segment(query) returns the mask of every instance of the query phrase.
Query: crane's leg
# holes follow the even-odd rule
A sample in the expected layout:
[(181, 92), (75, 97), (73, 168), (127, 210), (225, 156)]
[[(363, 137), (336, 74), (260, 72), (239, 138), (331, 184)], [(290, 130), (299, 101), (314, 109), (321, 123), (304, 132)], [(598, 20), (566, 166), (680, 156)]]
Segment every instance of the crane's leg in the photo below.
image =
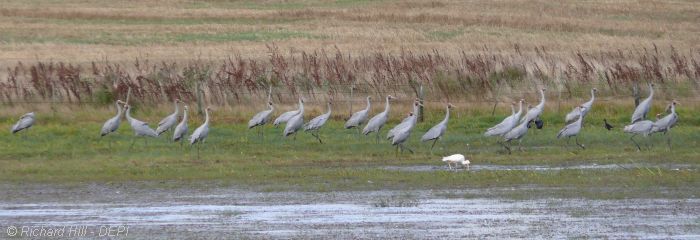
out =
[(197, 147), (197, 161), (199, 161), (200, 157), (200, 147), (201, 143), (198, 143), (196, 149)]
[(431, 153), (432, 156), (432, 151), (439, 138), (436, 138), (433, 143), (430, 149)]
[(575, 140), (577, 145), (583, 149), (585, 149), (585, 146), (584, 145), (579, 143), (578, 138), (579, 138), (577, 134)]
[(500, 145), (504, 147), (508, 152), (508, 154), (511, 154), (511, 150), (510, 147), (507, 146), (507, 145), (500, 141), (497, 141)]
[(672, 148), (671, 139), (670, 135), (667, 135), (667, 143), (669, 151), (671, 151)]
[(137, 137), (134, 137), (130, 146), (129, 149), (130, 151), (132, 149), (137, 139)]
[(633, 134), (630, 138), (631, 142), (632, 140), (633, 142), (636, 146), (638, 149), (638, 151), (641, 151), (641, 149), (639, 145), (634, 139), (634, 137), (638, 134)]
[(519, 151), (523, 152), (522, 145), (522, 139), (520, 139), (518, 140), (519, 144), (518, 145)]
[(376, 138), (376, 142), (378, 145), (380, 138), (380, 132), (381, 131), (377, 130)]
[(452, 170), (452, 167), (451, 162), (447, 162), (449, 170)]

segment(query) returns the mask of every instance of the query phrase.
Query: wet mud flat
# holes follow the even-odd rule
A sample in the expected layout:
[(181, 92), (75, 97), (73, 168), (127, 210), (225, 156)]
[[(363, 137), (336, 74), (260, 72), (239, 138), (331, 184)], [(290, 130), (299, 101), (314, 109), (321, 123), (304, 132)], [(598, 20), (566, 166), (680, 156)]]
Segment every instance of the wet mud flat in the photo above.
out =
[[(32, 185), (23, 186), (0, 185), (0, 226), (4, 231), (8, 226), (39, 225), (51, 226), (74, 225), (100, 226), (105, 225), (129, 225), (129, 238), (179, 239), (196, 237), (259, 238), (461, 238), (489, 237), (494, 238), (576, 238), (581, 237), (700, 239), (700, 199), (636, 199), (606, 200), (549, 198), (522, 200), (499, 198), (452, 198), (443, 196), (444, 191), (419, 190), (415, 191), (356, 191), (321, 193), (313, 192), (260, 192), (229, 187), (210, 186), (206, 184), (181, 184), (177, 187), (156, 187), (145, 184), (87, 184), (72, 186)], [(480, 191), (500, 191), (504, 189), (457, 190), (453, 192), (471, 194)]]

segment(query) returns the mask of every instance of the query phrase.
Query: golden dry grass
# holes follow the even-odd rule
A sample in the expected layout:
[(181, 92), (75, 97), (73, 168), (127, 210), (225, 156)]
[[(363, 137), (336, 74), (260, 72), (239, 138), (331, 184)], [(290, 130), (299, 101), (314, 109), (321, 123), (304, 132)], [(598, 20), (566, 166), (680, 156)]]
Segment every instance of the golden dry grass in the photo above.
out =
[(273, 42), (285, 51), (295, 52), (337, 47), (343, 51), (359, 54), (375, 51), (396, 52), (406, 48), (416, 51), (439, 50), (448, 54), (462, 50), (469, 52), (498, 51), (513, 51), (513, 45), (518, 44), (523, 51), (529, 51), (537, 46), (545, 46), (549, 52), (570, 53), (577, 50), (591, 52), (630, 48), (655, 44), (661, 47), (673, 46), (684, 51), (697, 48), (700, 41), (700, 3), (693, 1), (364, 1), (343, 0), (335, 1), (192, 1), (184, 0), (162, 1), (90, 1), (5, 0), (0, 8), (0, 64), (6, 65), (22, 61), (49, 60), (82, 63), (107, 59), (114, 62), (130, 61), (137, 57), (162, 60), (220, 59), (235, 54), (253, 58), (267, 56), (266, 43)]

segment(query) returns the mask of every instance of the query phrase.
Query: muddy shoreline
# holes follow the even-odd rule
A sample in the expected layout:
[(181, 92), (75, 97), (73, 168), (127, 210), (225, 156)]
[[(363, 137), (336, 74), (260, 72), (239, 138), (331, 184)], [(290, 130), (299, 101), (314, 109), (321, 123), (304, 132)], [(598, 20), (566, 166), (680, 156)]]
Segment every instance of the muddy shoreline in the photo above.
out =
[[(109, 225), (129, 225), (129, 237), (162, 239), (202, 237), (209, 238), (368, 238), (498, 238), (523, 238), (535, 236), (547, 238), (578, 238), (583, 237), (700, 239), (700, 198), (676, 199), (633, 199), (605, 200), (566, 198), (538, 198), (521, 200), (479, 195), (482, 191), (527, 191), (544, 190), (536, 187), (519, 189), (510, 188), (450, 190), (354, 191), (332, 192), (261, 192), (213, 183), (199, 182), (190, 184), (164, 185), (160, 183), (132, 183), (53, 185), (49, 184), (0, 185), (0, 223), (1, 227), (32, 225), (59, 226), (65, 224), (96, 226)], [(458, 196), (476, 196), (468, 198)]]

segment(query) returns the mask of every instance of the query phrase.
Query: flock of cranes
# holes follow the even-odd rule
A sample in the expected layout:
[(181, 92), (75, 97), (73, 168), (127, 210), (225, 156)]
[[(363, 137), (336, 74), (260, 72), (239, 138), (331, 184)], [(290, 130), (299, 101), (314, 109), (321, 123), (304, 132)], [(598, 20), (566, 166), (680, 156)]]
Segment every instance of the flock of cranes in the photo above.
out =
[[(174, 112), (162, 119), (154, 130), (145, 122), (134, 118), (130, 113), (131, 106), (126, 102), (119, 100), (115, 103), (117, 111), (116, 115), (105, 122), (100, 132), (101, 137), (117, 131), (124, 114), (136, 137), (142, 137), (147, 145), (147, 138), (157, 138), (172, 129), (172, 141), (182, 143), (189, 132), (188, 123), (188, 106), (183, 105), (182, 118), (178, 123), (180, 112), (179, 103), (184, 103), (176, 98)], [(542, 128), (543, 124), (540, 118), (544, 111), (546, 89), (539, 89), (540, 103), (533, 107), (522, 108), (526, 101), (522, 99), (511, 104), (512, 113), (496, 125), (486, 130), (483, 136), (500, 138), (498, 142), (511, 154), (512, 141), (517, 140), (519, 147), (533, 122), (537, 128)], [(677, 103), (674, 99), (667, 109), (671, 112), (665, 116), (657, 115), (656, 121), (646, 120), (652, 104), (654, 93), (653, 84), (649, 84), (649, 96), (636, 107), (632, 115), (630, 124), (624, 127), (623, 131), (632, 135), (630, 139), (641, 152), (641, 147), (635, 139), (637, 135), (647, 136), (653, 133), (667, 133), (678, 121), (678, 116), (675, 110)], [(275, 127), (284, 124), (283, 136), (293, 135), (295, 139), (299, 131), (310, 132), (319, 142), (323, 143), (319, 132), (331, 116), (332, 101), (328, 101), (327, 112), (304, 123), (304, 99), (300, 97), (297, 109), (286, 112), (278, 116), (272, 123)], [(379, 143), (381, 130), (386, 125), (389, 118), (391, 102), (395, 97), (387, 95), (384, 110), (370, 118), (371, 96), (366, 98), (367, 104), (365, 108), (352, 114), (343, 126), (347, 129), (357, 128), (358, 134), (368, 135), (375, 132), (377, 144)], [(583, 128), (585, 118), (592, 108), (597, 90), (593, 87), (590, 100), (574, 108), (565, 118), (567, 124), (557, 133), (557, 138), (567, 138), (567, 146), (571, 138), (575, 138), (576, 144), (584, 150), (586, 145), (579, 143), (578, 136)], [(413, 153), (405, 144), (415, 128), (422, 104), (418, 98), (413, 101), (413, 110), (401, 123), (390, 129), (386, 137), (397, 150), (397, 154), (406, 150)], [(454, 106), (447, 102), (444, 119), (431, 128), (420, 138), (422, 142), (432, 141), (431, 152), (438, 140), (446, 134), (450, 111)], [(272, 103), (270, 90), (267, 102), (268, 109), (257, 113), (248, 123), (248, 129), (261, 128), (270, 122), (275, 109)], [(211, 107), (207, 107), (205, 113), (205, 121), (189, 135), (189, 144), (193, 145), (205, 141), (209, 132)], [(31, 127), (35, 121), (34, 112), (23, 115), (11, 130), (13, 134)], [(605, 119), (605, 126), (609, 131), (613, 128)], [(671, 145), (670, 138), (667, 138), (669, 149)], [(263, 136), (263, 131), (259, 130), (258, 134)], [(135, 144), (135, 137), (131, 145)]]

